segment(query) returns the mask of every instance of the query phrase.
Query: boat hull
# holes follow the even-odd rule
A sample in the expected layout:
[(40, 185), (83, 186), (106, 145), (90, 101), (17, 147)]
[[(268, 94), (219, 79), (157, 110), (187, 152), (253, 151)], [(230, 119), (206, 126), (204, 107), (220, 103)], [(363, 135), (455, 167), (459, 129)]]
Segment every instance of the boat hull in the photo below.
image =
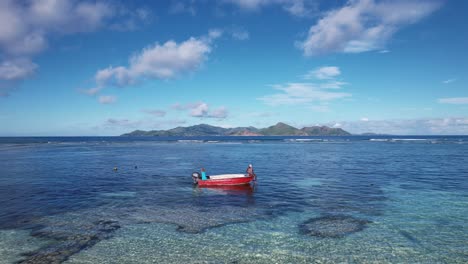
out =
[(228, 178), (218, 179), (209, 179), (205, 180), (197, 179), (197, 184), (200, 186), (218, 186), (225, 185), (223, 186), (234, 185), (243, 185), (248, 184), (255, 178), (252, 176), (247, 176), (243, 177)]

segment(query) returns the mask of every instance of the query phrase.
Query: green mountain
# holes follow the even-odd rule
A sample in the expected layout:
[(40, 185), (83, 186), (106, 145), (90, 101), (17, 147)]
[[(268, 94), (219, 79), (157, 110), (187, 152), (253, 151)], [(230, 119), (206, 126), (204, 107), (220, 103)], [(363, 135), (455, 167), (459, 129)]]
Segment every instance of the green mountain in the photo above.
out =
[(172, 129), (166, 130), (158, 130), (146, 131), (136, 130), (132, 132), (121, 135), (124, 136), (214, 136), (225, 135), (226, 130), (225, 128), (217, 127), (205, 124), (199, 124), (201, 125), (196, 125), (188, 127), (177, 127)]
[(300, 130), (296, 128), (281, 122), (280, 122), (275, 125), (271, 126), (267, 128), (260, 129), (259, 131), (261, 135), (272, 136), (296, 135), (301, 136), (307, 136), (307, 134)]
[(251, 126), (249, 127), (224, 128), (203, 124), (186, 127), (178, 127), (167, 130), (154, 130), (148, 131), (136, 130), (132, 132), (121, 135), (124, 136), (347, 136), (352, 134), (340, 128), (332, 128), (325, 126), (320, 126), (306, 127), (299, 129), (281, 122), (280, 122), (275, 125), (265, 128), (259, 129)]
[(236, 136), (255, 136), (262, 135), (259, 133), (259, 129), (255, 128), (255, 127), (250, 126), (248, 127), (240, 127), (227, 129), (227, 134), (225, 135)]
[(348, 132), (340, 128), (332, 128), (325, 126), (314, 126), (310, 127), (305, 127), (300, 130), (304, 132), (308, 135), (327, 136), (348, 136), (352, 135)]

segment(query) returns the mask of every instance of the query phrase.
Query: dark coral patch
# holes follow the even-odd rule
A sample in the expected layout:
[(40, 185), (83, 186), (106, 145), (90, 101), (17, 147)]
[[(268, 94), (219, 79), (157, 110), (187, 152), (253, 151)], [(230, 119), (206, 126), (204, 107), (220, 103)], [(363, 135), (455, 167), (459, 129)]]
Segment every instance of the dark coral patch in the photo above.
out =
[(32, 235), (38, 237), (50, 238), (56, 240), (56, 242), (32, 252), (30, 252), (23, 254), (26, 258), (16, 263), (24, 264), (61, 263), (67, 260), (70, 256), (79, 252), (82, 250), (93, 246), (101, 240), (110, 238), (114, 231), (120, 228), (119, 222), (108, 220), (100, 220), (89, 225), (87, 229), (83, 233), (79, 234), (65, 230), (57, 230), (44, 227), (39, 227), (35, 230), (32, 231)]
[(371, 221), (354, 218), (355, 217), (344, 215), (332, 215), (330, 216), (326, 216), (314, 218), (308, 220), (299, 225), (300, 232), (303, 234), (313, 236), (328, 238), (340, 238), (352, 233), (358, 232), (363, 230)]

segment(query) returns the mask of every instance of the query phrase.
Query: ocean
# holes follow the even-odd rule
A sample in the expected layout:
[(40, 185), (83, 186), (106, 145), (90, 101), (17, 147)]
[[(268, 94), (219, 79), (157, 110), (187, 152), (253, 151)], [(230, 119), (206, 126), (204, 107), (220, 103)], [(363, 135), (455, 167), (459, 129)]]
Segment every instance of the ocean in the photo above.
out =
[[(183, 138), (133, 137), (48, 137), (0, 138), (0, 263), (468, 263), (468, 136), (351, 136), (347, 137), (205, 137)], [(253, 165), (258, 180), (255, 184), (237, 187), (202, 188), (192, 185), (191, 173), (204, 167), (208, 174), (244, 173), (249, 163)]]

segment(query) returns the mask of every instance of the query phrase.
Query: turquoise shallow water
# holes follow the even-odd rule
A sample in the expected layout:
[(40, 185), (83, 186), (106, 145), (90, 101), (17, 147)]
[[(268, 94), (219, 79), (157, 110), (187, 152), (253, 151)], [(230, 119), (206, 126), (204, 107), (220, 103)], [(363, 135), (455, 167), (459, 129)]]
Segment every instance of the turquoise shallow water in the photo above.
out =
[[(34, 140), (8, 142), (5, 138), (0, 145), (1, 182), (0, 187), (0, 263), (48, 263), (52, 261), (67, 263), (468, 263), (468, 137), (430, 137), (415, 141), (381, 137), (376, 140), (359, 137), (347, 137), (302, 141), (274, 139), (252, 141), (225, 139), (190, 141), (123, 140), (119, 138), (94, 138)], [(242, 173), (248, 163), (253, 163), (259, 179), (255, 185), (238, 188), (205, 189), (192, 186), (190, 176), (192, 171), (204, 166), (209, 174)]]

